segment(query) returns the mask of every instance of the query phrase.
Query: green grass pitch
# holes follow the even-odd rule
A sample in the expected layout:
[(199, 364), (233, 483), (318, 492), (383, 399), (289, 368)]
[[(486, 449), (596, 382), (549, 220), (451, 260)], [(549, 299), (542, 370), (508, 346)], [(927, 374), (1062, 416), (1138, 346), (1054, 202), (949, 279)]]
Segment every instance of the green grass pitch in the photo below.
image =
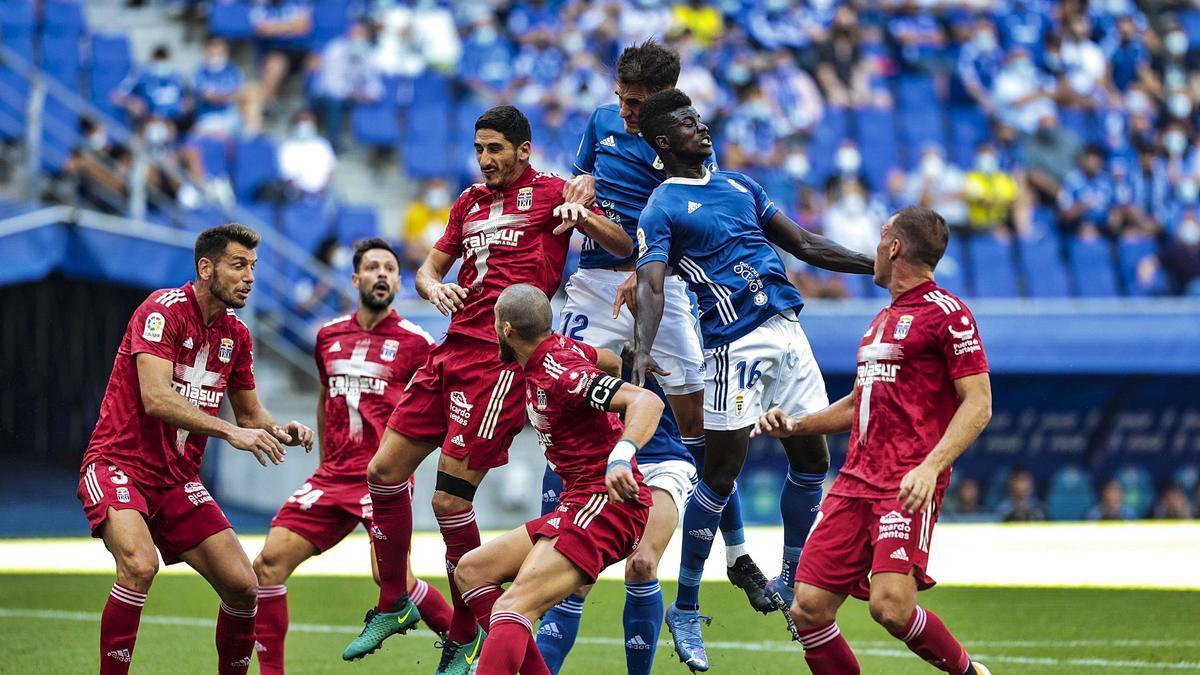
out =
[[(938, 588), (922, 595), (922, 604), (938, 613), (972, 653), (998, 674), (1200, 672), (1200, 593), (1177, 591), (997, 588)], [(113, 578), (106, 575), (0, 575), (0, 673), (75, 674), (96, 672), (98, 617)], [(433, 636), (425, 632), (390, 638), (382, 650), (357, 663), (344, 664), (339, 656), (375, 595), (370, 579), (341, 577), (297, 577), (288, 584), (292, 626), (288, 642), (288, 671), (299, 674), (433, 673), (438, 659)], [(216, 597), (200, 578), (188, 575), (165, 575), (156, 580), (144, 612), (132, 673), (212, 673), (214, 664), (212, 621), (216, 608)], [(714, 673), (806, 673), (799, 648), (788, 640), (782, 616), (765, 617), (752, 612), (740, 593), (725, 583), (706, 583), (703, 590), (704, 611), (715, 618), (705, 632)], [(625, 594), (620, 583), (601, 581), (587, 602), (580, 639), (568, 660), (564, 673), (592, 674), (625, 672), (620, 616)], [(843, 631), (858, 654), (864, 673), (936, 673), (870, 621), (865, 603), (849, 600), (838, 619)], [(661, 643), (653, 672), (686, 674), (669, 645)], [(667, 598), (673, 597), (674, 584), (664, 584)]]

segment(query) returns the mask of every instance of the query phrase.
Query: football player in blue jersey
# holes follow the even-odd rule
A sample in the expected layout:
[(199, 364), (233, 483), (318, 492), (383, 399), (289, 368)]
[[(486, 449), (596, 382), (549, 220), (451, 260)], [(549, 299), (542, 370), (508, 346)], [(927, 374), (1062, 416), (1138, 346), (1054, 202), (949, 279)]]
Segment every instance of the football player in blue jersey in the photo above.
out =
[[(692, 456), (702, 463), (704, 452), (703, 401), (703, 359), (696, 316), (684, 282), (674, 278), (664, 283), (664, 322), (652, 354), (664, 369), (658, 381), (646, 385), (671, 403), (654, 438), (638, 452), (638, 462), (655, 499), (643, 539), (626, 566), (627, 597), (624, 618), (628, 673), (635, 675), (650, 672), (663, 619), (663, 598), (657, 578), (657, 563), (673, 534), (697, 476)], [(621, 225), (633, 240), (641, 213), (652, 191), (666, 178), (662, 163), (637, 132), (640, 103), (655, 92), (674, 87), (680, 71), (679, 56), (673, 51), (650, 40), (624, 49), (617, 62), (616, 103), (599, 107), (591, 116), (578, 149), (573, 170), (577, 175), (564, 190), (565, 200), (600, 206), (610, 220)], [(634, 340), (635, 255), (616, 257), (585, 239), (579, 269), (566, 284), (567, 300), (560, 318), (560, 332), (584, 343), (618, 353)], [(735, 494), (724, 510), (719, 524), (726, 546), (728, 577), (745, 591), (753, 606), (764, 613), (778, 609), (765, 593), (766, 579), (746, 551), (739, 502)], [(586, 588), (546, 613), (536, 638), (549, 668), (557, 674), (577, 635)], [(561, 487), (556, 474), (547, 468), (543, 484), (543, 513), (555, 508)], [(704, 161), (708, 168), (717, 169), (711, 156)]]
[[(701, 478), (683, 514), (684, 538), (677, 599), (665, 614), (680, 659), (694, 671), (709, 668), (700, 630), (699, 582), (715, 529), (746, 458), (750, 433), (762, 412), (775, 406), (796, 413), (816, 411), (829, 405), (822, 377), (797, 317), (804, 301), (789, 281), (774, 245), (817, 267), (848, 273), (873, 274), (873, 260), (801, 228), (774, 205), (760, 185), (743, 174), (712, 169), (706, 163), (713, 151), (710, 133), (684, 92), (672, 88), (654, 94), (641, 104), (638, 121), (645, 140), (661, 160), (668, 178), (654, 190), (638, 221), (637, 334), (633, 369), (635, 383), (666, 368), (657, 362), (654, 349), (664, 316), (664, 292), (668, 268), (683, 278), (698, 300), (705, 359), (704, 422), (707, 452)], [(819, 508), (823, 480), (829, 468), (829, 454), (823, 435), (783, 439), (790, 467), (780, 496), (785, 535), (781, 574), (768, 583), (768, 593), (786, 613), (792, 601), (795, 569), (803, 543)]]

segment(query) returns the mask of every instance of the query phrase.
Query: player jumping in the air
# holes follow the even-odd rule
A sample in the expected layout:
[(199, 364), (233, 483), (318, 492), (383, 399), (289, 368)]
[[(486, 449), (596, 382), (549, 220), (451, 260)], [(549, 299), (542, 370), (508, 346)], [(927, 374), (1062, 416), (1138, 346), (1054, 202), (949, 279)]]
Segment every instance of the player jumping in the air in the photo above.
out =
[[(425, 361), (435, 341), (428, 333), (390, 308), (401, 281), (398, 257), (386, 240), (374, 238), (356, 244), (351, 279), (360, 299), (356, 313), (327, 322), (318, 332), (314, 352), (321, 388), (316, 414), (321, 466), (282, 506), (272, 522), (263, 550), (253, 564), (259, 582), (259, 609), (256, 622), (257, 654), (263, 675), (276, 675), (284, 673), (284, 645), (288, 624), (286, 580), (302, 562), (335, 546), (361, 522), (369, 533), (373, 527), (371, 499), (366, 484), (366, 466), (380, 443), (383, 427), (410, 378)], [(451, 609), (439, 591), (408, 573), (407, 589), (423, 620), (435, 632), (444, 635), (450, 625)], [(378, 577), (372, 557), (372, 570)]]
[[(696, 478), (695, 461), (703, 462), (703, 359), (696, 318), (683, 281), (673, 277), (664, 282), (664, 320), (652, 354), (669, 374), (660, 379), (674, 413), (666, 412), (652, 440), (639, 451), (639, 464), (655, 499), (642, 543), (626, 565), (626, 603), (623, 617), (628, 672), (632, 675), (650, 673), (662, 624), (663, 600), (657, 577), (657, 564), (672, 536)], [(596, 204), (633, 239), (646, 199), (666, 177), (656, 153), (637, 135), (639, 106), (650, 94), (675, 86), (681, 67), (678, 54), (652, 40), (626, 48), (617, 60), (616, 104), (603, 105), (592, 114), (579, 146), (574, 168), (579, 175), (569, 182), (564, 195), (569, 200)], [(572, 338), (617, 353), (634, 340), (635, 255), (615, 256), (585, 240), (578, 270), (566, 283), (567, 300), (560, 317), (560, 332)], [(765, 613), (777, 608), (764, 592), (767, 581), (746, 551), (739, 498), (735, 490), (721, 516), (720, 527), (725, 543), (728, 578), (746, 592), (754, 608)], [(536, 639), (551, 672), (558, 673), (578, 634), (586, 588), (547, 612)], [(543, 483), (542, 513), (555, 509), (561, 486), (556, 474), (547, 466)], [(662, 392), (652, 379), (646, 388)], [(705, 166), (717, 168), (710, 156)]]
[[(507, 464), (507, 448), (525, 423), (519, 368), (498, 361), (492, 311), (500, 291), (516, 283), (530, 283), (549, 295), (555, 292), (561, 280), (572, 226), (620, 255), (633, 250), (627, 235), (614, 223), (576, 203), (563, 202), (563, 178), (538, 172), (530, 166), (531, 132), (528, 120), (516, 107), (500, 106), (483, 113), (475, 124), (474, 150), (484, 181), (463, 191), (452, 208), (446, 230), (416, 274), (416, 290), (444, 314), (452, 316), (445, 341), (436, 347), (402, 394), (366, 472), (376, 527), (372, 531), (381, 587), (378, 605), (368, 613), (362, 633), (344, 650), (343, 659), (357, 659), (377, 649), (386, 637), (409, 630), (421, 616), (407, 592), (407, 569), (412, 523), (409, 480), (422, 460), (441, 446), (432, 505), (445, 541), (454, 612), (438, 673), (466, 673), (477, 656), (484, 636), (453, 582), (453, 570), (461, 557), (481, 543), (471, 500), (488, 470)], [(463, 259), (456, 283), (442, 281), (458, 257)]]
[[(195, 280), (179, 288), (156, 290), (134, 311), (119, 347), (98, 420), (82, 462), (78, 493), (95, 537), (102, 538), (115, 560), (117, 577), (100, 619), (100, 674), (127, 674), (131, 664), (142, 608), (158, 568), (157, 548), (167, 565), (184, 561), (207, 579), (222, 600), (216, 623), (217, 671), (223, 674), (246, 674), (254, 647), (257, 583), (250, 563), (228, 520), (197, 476), (208, 437), (219, 437), (238, 449), (253, 453), (262, 465), (284, 461), (285, 445), (312, 448), (312, 430), (296, 421), (278, 426), (260, 403), (254, 385), (251, 335), (233, 309), (244, 307), (253, 284), (259, 234), (237, 223), (203, 230), (194, 243)], [(216, 416), (227, 393), (236, 425)]]
[[(592, 583), (604, 568), (627, 557), (636, 549), (647, 520), (651, 498), (642, 481), (634, 455), (652, 436), (664, 405), (659, 396), (618, 379), (620, 357), (551, 332), (551, 306), (541, 290), (524, 284), (507, 288), (495, 304), (495, 327), (502, 361), (518, 363), (524, 372), (525, 407), (548, 460), (565, 485), (557, 509), (487, 543), (462, 559), (455, 575), (480, 624), (490, 625), (492, 634), (483, 647), (477, 675), (536, 675), (549, 672), (532, 635), (532, 625), (545, 611), (584, 583)], [(512, 581), (507, 591), (499, 585)], [(624, 413), (624, 426), (616, 414)]]
[[(713, 537), (747, 453), (750, 431), (764, 410), (777, 406), (794, 413), (817, 411), (828, 404), (823, 380), (796, 315), (804, 302), (787, 277), (772, 243), (810, 264), (830, 270), (866, 274), (872, 271), (872, 260), (803, 229), (776, 208), (760, 186), (744, 174), (711, 170), (704, 165), (713, 150), (708, 130), (684, 93), (674, 88), (650, 96), (641, 106), (640, 125), (644, 139), (659, 155), (669, 178), (653, 192), (639, 222), (637, 341), (634, 368), (635, 383), (662, 369), (652, 354), (663, 313), (666, 267), (683, 277), (698, 298), (706, 366), (705, 417), (706, 454), (702, 479), (683, 513), (684, 538), (677, 599), (665, 615), (680, 659), (693, 670), (707, 670), (708, 662), (700, 631), (699, 586)], [(784, 539), (781, 574), (770, 582), (767, 590), (790, 605), (796, 562), (820, 503), (822, 483), (829, 466), (828, 450), (822, 435), (789, 437), (783, 444), (790, 464), (781, 495)]]
[(989, 670), (972, 659), (935, 614), (917, 605), (917, 592), (935, 584), (927, 574), (931, 536), (950, 477), (952, 464), (981, 433), (991, 416), (991, 394), (987, 361), (974, 317), (960, 299), (935, 284), (934, 271), (946, 248), (949, 232), (942, 217), (929, 209), (911, 207), (900, 210), (884, 224), (875, 259), (875, 283), (889, 291), (893, 302), (878, 313), (860, 342), (854, 391), (823, 410), (795, 417), (780, 409), (771, 409), (760, 419), (756, 431), (785, 439), (801, 435), (851, 432), (847, 458), (825, 501), (801, 557), (791, 611), (810, 670), (817, 675), (856, 675), (861, 669), (836, 623), (836, 614), (848, 594), (869, 602), (871, 617), (918, 656), (952, 675), (988, 675)]

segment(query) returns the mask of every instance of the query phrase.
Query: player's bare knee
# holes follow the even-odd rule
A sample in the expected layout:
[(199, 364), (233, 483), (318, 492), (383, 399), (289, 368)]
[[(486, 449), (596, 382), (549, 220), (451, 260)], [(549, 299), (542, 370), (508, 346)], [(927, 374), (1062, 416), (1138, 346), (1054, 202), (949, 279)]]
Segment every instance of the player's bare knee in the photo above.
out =
[(822, 626), (835, 620), (836, 613), (823, 605), (812, 601), (797, 593), (789, 609), (789, 613), (797, 628), (802, 630)]
[(220, 581), (216, 589), (223, 602), (231, 607), (240, 608), (246, 608), (253, 607), (256, 602), (259, 584), (253, 569), (247, 568), (236, 573), (232, 573)]
[(159, 568), (157, 555), (153, 549), (149, 549), (120, 556), (117, 561), (117, 579), (120, 584), (135, 591), (144, 593), (148, 591), (156, 575)]
[(462, 498), (441, 490), (435, 490), (432, 499), (432, 508), (435, 515), (448, 515), (461, 512), (471, 507), (473, 503)]
[(258, 584), (264, 586), (278, 585), (286, 582), (288, 574), (275, 555), (265, 549), (253, 562), (252, 565)]
[(873, 619), (890, 633), (894, 635), (902, 635), (912, 612), (903, 600), (889, 595), (877, 598), (872, 598), (869, 605), (870, 613)]
[(454, 571), (454, 579), (459, 588), (465, 591), (478, 587), (486, 582), (485, 571), (486, 567), (482, 562), (479, 553), (481, 549), (477, 548), (464, 555), (459, 561)]
[(390, 484), (397, 483), (404, 480), (405, 476), (400, 476), (394, 462), (388, 460), (377, 453), (370, 461), (367, 468), (367, 478), (368, 482), (380, 484)]
[(657, 578), (657, 568), (659, 560), (658, 556), (647, 548), (643, 547), (637, 550), (628, 560), (626, 567), (625, 580), (629, 582), (640, 582), (651, 581)]

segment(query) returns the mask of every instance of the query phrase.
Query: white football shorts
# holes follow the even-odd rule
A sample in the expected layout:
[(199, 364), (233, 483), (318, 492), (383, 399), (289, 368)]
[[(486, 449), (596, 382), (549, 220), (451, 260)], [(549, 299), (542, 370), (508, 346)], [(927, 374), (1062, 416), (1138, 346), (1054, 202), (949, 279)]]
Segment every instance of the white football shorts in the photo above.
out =
[(829, 405), (824, 381), (807, 339), (794, 312), (789, 311), (771, 318), (748, 334), (722, 347), (705, 351), (706, 377), (704, 409), (706, 430), (723, 431), (740, 429), (753, 425), (766, 410), (777, 407), (792, 415), (816, 412)]
[[(604, 269), (580, 269), (570, 277), (565, 287), (567, 299), (560, 316), (559, 332), (594, 347), (606, 349), (620, 355), (626, 341), (632, 346), (635, 338), (635, 319), (627, 306), (623, 306), (617, 319), (612, 318), (612, 308), (617, 289), (634, 272), (616, 271)], [(664, 286), (664, 312), (651, 355), (668, 376), (658, 378), (665, 393), (669, 395), (687, 394), (704, 389), (704, 359), (699, 336), (699, 325), (683, 281), (676, 276), (667, 276)]]
[(650, 464), (638, 464), (639, 469), (643, 475), (643, 481), (646, 486), (661, 489), (670, 494), (678, 510), (681, 518), (687, 500), (691, 493), (696, 479), (696, 468), (691, 462), (680, 460), (668, 460)]

